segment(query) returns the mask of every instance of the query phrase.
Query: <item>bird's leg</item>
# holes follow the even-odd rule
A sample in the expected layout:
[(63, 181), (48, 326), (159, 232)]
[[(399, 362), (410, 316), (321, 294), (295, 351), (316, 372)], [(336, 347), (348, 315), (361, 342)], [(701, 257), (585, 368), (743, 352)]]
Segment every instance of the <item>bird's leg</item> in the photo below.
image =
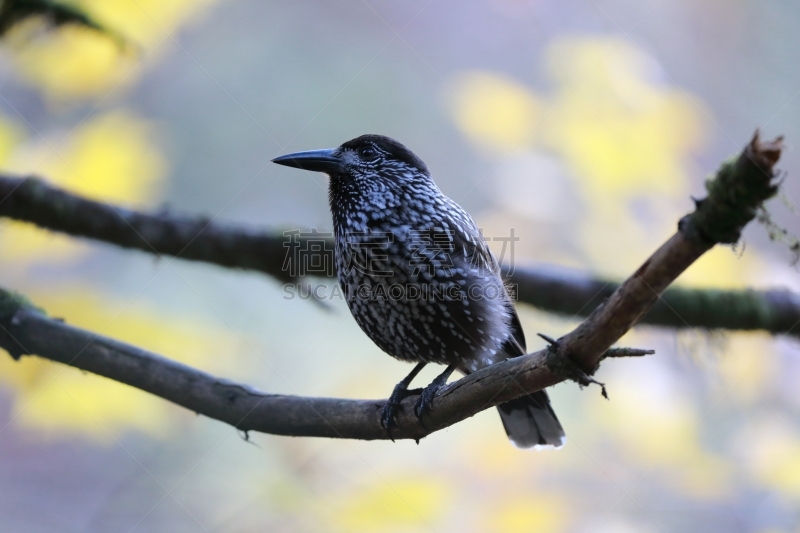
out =
[(409, 392), (408, 387), (417, 374), (425, 367), (427, 363), (422, 362), (417, 364), (407, 376), (395, 386), (392, 393), (382, 409), (380, 422), (382, 427), (387, 430), (390, 437), (392, 428), (396, 426), (395, 417), (403, 399), (408, 396), (414, 394), (419, 393), (422, 389), (416, 389)]
[(423, 390), (421, 395), (415, 406), (414, 411), (419, 420), (421, 421), (423, 416), (429, 413), (432, 409), (434, 398), (439, 390), (446, 385), (448, 379), (456, 368), (455, 365), (450, 365)]

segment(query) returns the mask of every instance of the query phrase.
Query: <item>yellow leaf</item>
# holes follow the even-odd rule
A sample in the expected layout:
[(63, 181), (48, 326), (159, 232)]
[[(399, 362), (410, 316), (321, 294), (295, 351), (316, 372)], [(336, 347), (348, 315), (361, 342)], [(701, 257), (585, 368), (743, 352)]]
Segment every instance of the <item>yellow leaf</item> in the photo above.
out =
[[(114, 111), (85, 122), (61, 144), (53, 140), (35, 142), (16, 150), (8, 167), (21, 174), (31, 173), (46, 176), (48, 181), (78, 194), (103, 201), (128, 205), (156, 199), (167, 167), (165, 159), (156, 146), (154, 128), (150, 123), (126, 111)], [(0, 238), (6, 259), (18, 263), (44, 259), (59, 260), (76, 256), (88, 249), (86, 244), (18, 222), (2, 222)], [(57, 153), (52, 152), (57, 145)]]
[[(42, 88), (50, 101), (58, 103), (65, 101), (92, 97), (101, 99), (120, 86), (133, 83), (141, 72), (140, 66), (145, 56), (137, 51), (153, 54), (159, 45), (168, 41), (179, 25), (205, 11), (213, 2), (200, 0), (177, 0), (166, 2), (151, 0), (85, 0), (73, 2), (100, 24), (115, 33), (114, 38), (89, 28), (67, 25), (43, 33), (41, 21), (31, 20), (15, 26), (7, 38), (14, 46), (14, 59), (20, 71), (28, 81)], [(115, 35), (123, 36), (128, 46), (120, 46)]]
[(151, 124), (126, 111), (116, 111), (104, 115), (82, 126), (58, 151), (63, 157), (49, 157), (42, 168), (44, 174), (52, 177), (62, 186), (77, 193), (99, 200), (130, 203), (153, 198), (157, 191), (157, 186), (166, 171), (166, 162), (154, 144), (154, 129)]
[(465, 73), (456, 78), (452, 85), (455, 95), (450, 105), (456, 123), (466, 135), (480, 146), (486, 146), (504, 153), (530, 142), (527, 136), (531, 133), (540, 114), (540, 104), (534, 94), (521, 84), (504, 76), (480, 71)]
[(121, 55), (118, 44), (111, 38), (89, 28), (67, 25), (34, 39), (16, 35), (26, 32), (28, 23), (14, 30), (15, 40), (21, 40), (13, 57), (21, 74), (31, 83), (42, 88), (51, 101), (56, 101), (94, 96), (102, 97), (125, 81), (137, 64), (130, 57)]
[(552, 76), (560, 83), (552, 97), (559, 102), (547, 119), (545, 133), (542, 137), (546, 146), (562, 154), (573, 167), (575, 175), (586, 186), (588, 199), (600, 191), (624, 195), (643, 194), (682, 194), (686, 188), (686, 176), (683, 168), (686, 156), (700, 145), (703, 135), (699, 106), (683, 92), (665, 85), (660, 79), (658, 65), (632, 44), (624, 40), (604, 38), (565, 38), (554, 43), (546, 54)]
[(196, 17), (210, 8), (213, 2), (204, 0), (172, 0), (168, 2), (157, 0), (81, 0), (80, 4), (100, 22), (107, 27), (112, 28), (145, 49), (150, 49), (169, 38), (176, 28), (188, 18)]

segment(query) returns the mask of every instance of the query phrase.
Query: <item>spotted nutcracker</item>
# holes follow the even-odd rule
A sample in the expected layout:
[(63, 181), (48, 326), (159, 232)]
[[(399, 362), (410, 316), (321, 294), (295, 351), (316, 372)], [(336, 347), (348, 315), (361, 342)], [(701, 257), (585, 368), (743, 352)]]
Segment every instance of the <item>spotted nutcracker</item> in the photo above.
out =
[[(394, 389), (381, 414), (381, 422), (390, 435), (401, 400), (412, 392), (407, 389), (413, 379), (427, 363), (447, 364), (447, 369), (422, 391), (413, 411), (421, 420), (431, 409), (436, 392), (443, 387), (454, 369), (466, 374), (500, 361), (526, 353), (526, 342), (516, 311), (499, 272), (499, 265), (471, 217), (436, 186), (425, 163), (399, 142), (382, 135), (363, 135), (336, 148), (292, 153), (272, 160), (282, 165), (329, 174), (329, 200), (335, 234), (335, 255), (338, 277), (353, 317), (362, 329), (383, 351), (398, 359), (418, 364)], [(497, 406), (509, 439), (519, 447), (562, 446), (566, 437), (545, 391), (539, 391)]]

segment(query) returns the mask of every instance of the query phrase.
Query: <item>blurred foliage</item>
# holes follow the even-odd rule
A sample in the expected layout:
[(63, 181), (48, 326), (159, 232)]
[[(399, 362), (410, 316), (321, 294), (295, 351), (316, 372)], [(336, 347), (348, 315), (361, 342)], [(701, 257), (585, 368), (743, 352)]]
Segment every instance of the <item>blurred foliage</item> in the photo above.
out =
[(150, 0), (86, 0), (72, 3), (77, 8), (68, 8), (91, 14), (88, 17), (103, 33), (85, 25), (69, 24), (54, 31), (44, 32), (36, 19), (17, 24), (8, 32), (4, 39), (15, 51), (13, 57), (20, 72), (32, 85), (41, 90), (50, 101), (60, 103), (88, 98), (103, 100), (120, 87), (134, 83), (140, 76), (143, 61), (153, 54), (166, 41), (170, 40), (172, 32), (185, 20), (210, 6), (213, 2), (198, 0), (180, 0), (165, 2)]
[(107, 96), (109, 90), (131, 80), (130, 76), (137, 63), (126, 55), (122, 55), (116, 43), (95, 32), (79, 27), (69, 27), (42, 35), (32, 41), (29, 34), (38, 32), (39, 28), (35, 22), (17, 27), (8, 39), (18, 49), (14, 57), (22, 75), (33, 85), (44, 90), (45, 96), (52, 102), (62, 102), (87, 97)]
[[(157, 397), (108, 379), (35, 357), (24, 357), (18, 362), (4, 356), (0, 360), (0, 380), (16, 390), (13, 414), (23, 425), (47, 431), (54, 436), (64, 432), (81, 434), (109, 443), (123, 432), (133, 429), (158, 437), (167, 437), (173, 424), (170, 413), (180, 409)], [(228, 373), (235, 361), (230, 357), (220, 357), (240, 341), (226, 330), (220, 330), (212, 325), (168, 315), (143, 303), (117, 301), (87, 286), (63, 289), (54, 294), (32, 294), (36, 304), (42, 306), (51, 316), (68, 317), (69, 323), (140, 347), (213, 373)]]
[[(111, 203), (150, 205), (160, 197), (161, 182), (166, 175), (167, 163), (156, 146), (154, 125), (126, 110), (116, 110), (88, 119), (79, 125), (65, 137), (61, 135), (45, 138), (36, 136), (16, 145), (3, 166), (6, 170), (22, 174), (44, 175), (48, 181), (87, 197)], [(59, 235), (42, 231), (26, 223), (9, 221), (0, 235), (0, 244), (7, 253), (6, 260), (12, 265), (24, 265), (31, 261), (62, 261), (68, 258), (76, 258), (88, 251), (85, 243)]]
[(594, 200), (598, 194), (620, 200), (641, 194), (673, 196), (686, 193), (687, 182), (685, 170), (686, 156), (701, 149), (704, 135), (700, 110), (690, 97), (680, 90), (666, 86), (660, 79), (657, 64), (633, 45), (617, 39), (576, 37), (557, 40), (545, 52), (546, 70), (556, 86), (550, 95), (542, 95), (504, 76), (483, 72), (474, 72), (457, 78), (455, 82), (456, 97), (453, 103), (453, 113), (457, 123), (480, 146), (486, 145), (505, 153), (518, 149), (541, 147), (557, 154), (570, 164), (573, 176), (580, 181), (580, 190)]
[[(615, 38), (576, 36), (557, 38), (544, 53), (547, 78), (553, 82), (551, 91), (540, 91), (503, 73), (472, 71), (454, 76), (446, 94), (453, 120), (467, 139), (494, 159), (501, 189), (492, 208), (478, 219), (488, 235), (501, 234), (508, 227), (540, 228), (545, 233), (554, 233), (557, 224), (568, 225), (575, 233), (557, 233), (559, 239), (521, 242), (523, 251), (542, 260), (574, 265), (618, 276), (626, 275), (675, 230), (674, 221), (690, 208), (690, 176), (699, 174), (691, 159), (707, 145), (706, 110), (698, 97), (666, 82), (657, 62), (631, 42)], [(594, 456), (603, 441), (608, 442), (612, 464), (634, 465), (655, 475), (674, 490), (696, 500), (721, 502), (731, 498), (741, 469), (729, 458), (708, 446), (705, 415), (697, 411), (698, 398), (682, 387), (662, 359), (646, 363), (657, 370), (644, 378), (640, 364), (609, 369), (624, 386), (613, 392), (609, 403), (586, 399), (582, 418), (592, 436), (587, 455)], [(721, 346), (695, 345), (689, 348), (695, 363), (703, 368), (718, 400), (748, 409), (757, 408), (774, 386), (778, 364), (770, 335), (739, 335)], [(768, 266), (756, 250), (738, 253), (718, 246), (690, 267), (678, 283), (696, 286), (742, 288), (763, 281)], [(770, 445), (758, 446), (748, 462), (757, 482), (792, 497), (800, 475), (796, 470), (796, 436), (771, 436)], [(552, 524), (541, 527), (546, 531), (559, 531), (557, 513)], [(523, 320), (525, 331), (539, 331), (542, 327)], [(577, 202), (580, 207), (563, 214), (564, 205)], [(497, 452), (493, 448), (476, 454), (484, 458)], [(528, 196), (518, 196), (518, 190), (534, 191)]]
[(543, 531), (557, 533), (566, 529), (569, 513), (568, 506), (564, 500), (547, 494), (527, 493), (529, 494), (518, 494), (498, 507), (495, 514), (489, 518), (484, 525), (484, 531), (495, 531), (507, 533), (527, 533), (533, 531)]
[[(706, 138), (705, 117), (707, 113), (696, 97), (666, 83), (655, 60), (631, 43), (621, 39), (577, 36), (557, 39), (544, 52), (544, 64), (554, 89), (545, 95), (501, 74), (476, 71), (458, 75), (451, 83), (450, 107), (455, 123), (476, 146), (495, 152), (501, 158), (519, 161), (519, 153), (533, 154), (528, 167), (524, 165), (513, 171), (527, 176), (512, 183), (518, 189), (540, 175), (553, 177), (536, 188), (557, 190), (565, 186), (554, 182), (569, 180), (583, 209), (575, 213), (578, 257), (566, 258), (554, 247), (544, 250), (557, 262), (594, 266), (594, 270), (615, 276), (624, 276), (673, 231), (675, 217), (688, 209), (690, 158), (702, 149)], [(740, 258), (726, 249), (715, 249), (697, 262), (680, 279), (680, 283), (699, 286), (743, 287), (760, 274), (760, 260), (754, 252)], [(541, 214), (550, 210), (545, 204), (561, 205), (571, 200), (561, 197), (542, 202), (523, 197), (521, 201), (533, 202)], [(510, 191), (503, 191), (501, 202), (513, 204), (519, 196)], [(566, 168), (552, 167), (547, 163), (551, 156), (566, 164)], [(505, 228), (515, 224), (505, 216), (493, 222)], [(611, 227), (616, 234), (614, 239), (605, 238)]]
[[(60, 4), (45, 2), (5, 2), (2, 9), (28, 9), (31, 19), (17, 15), (5, 38), (21, 74), (50, 101), (62, 103), (92, 97), (102, 100), (124, 81), (132, 84), (138, 77), (139, 63), (107, 28), (115, 28), (149, 51), (169, 37), (167, 33), (199, 6), (198, 2), (121, 1)], [(5, 171), (39, 175), (60, 186), (90, 198), (117, 204), (150, 206), (160, 198), (169, 166), (160, 150), (156, 125), (127, 108), (116, 106), (89, 114), (69, 131), (37, 132), (0, 115), (0, 164)], [(131, 429), (162, 437), (167, 436), (175, 408), (164, 401), (120, 384), (37, 358), (25, 358), (17, 364), (2, 357), (0, 379), (16, 390), (13, 412), (19, 423), (51, 432), (76, 432), (106, 442)], [(27, 291), (42, 307), (74, 324), (212, 371), (223, 371), (232, 367), (218, 364), (232, 359), (215, 357), (215, 350), (224, 351), (237, 342), (230, 332), (169, 316), (143, 304), (129, 307), (91, 286), (61, 285), (40, 293)], [(36, 265), (62, 265), (90, 255), (90, 244), (40, 230), (28, 224), (4, 220), (0, 235), (3, 268), (24, 276)], [(32, 15), (46, 15), (57, 29), (42, 32), (41, 21)]]
[(503, 75), (477, 71), (461, 74), (454, 80), (455, 88), (455, 97), (452, 102), (454, 119), (460, 128), (481, 147), (486, 147), (501, 152), (516, 149), (525, 142), (544, 112), (543, 105), (535, 94), (523, 85)]
[(747, 452), (749, 459), (748, 463), (754, 474), (765, 486), (776, 490), (789, 497), (794, 501), (800, 503), (800, 436), (789, 421), (784, 419), (774, 419), (764, 422), (758, 427), (753, 428), (761, 438), (756, 442), (749, 443), (753, 448)]
[(392, 478), (344, 497), (342, 502), (331, 509), (330, 523), (338, 530), (347, 532), (363, 530), (389, 532), (414, 531), (433, 526), (449, 513), (448, 502), (452, 489), (445, 483), (433, 479), (419, 478)]
[(89, 16), (81, 9), (66, 3), (49, 0), (1, 0), (0, 5), (0, 37), (4, 35), (7, 31), (24, 20), (33, 17), (38, 17), (50, 24), (57, 27), (68, 25), (73, 25), (88, 28), (103, 34), (111, 34), (110, 30), (102, 26)]

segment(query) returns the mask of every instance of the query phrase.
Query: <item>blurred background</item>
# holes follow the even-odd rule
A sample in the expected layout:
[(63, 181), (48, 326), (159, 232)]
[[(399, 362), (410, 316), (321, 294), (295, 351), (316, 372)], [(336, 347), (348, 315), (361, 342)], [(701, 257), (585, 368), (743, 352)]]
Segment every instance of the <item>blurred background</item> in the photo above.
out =
[[(88, 197), (147, 211), (167, 209), (255, 227), (331, 231), (324, 176), (273, 166), (269, 159), (291, 151), (335, 146), (362, 133), (382, 133), (402, 141), (426, 161), (442, 191), (468, 209), (489, 237), (517, 234), (513, 264), (551, 264), (618, 279), (630, 274), (670, 233), (721, 161), (738, 152), (759, 126), (767, 137), (785, 133), (789, 145), (779, 166), (787, 172), (782, 195), (768, 204), (776, 222), (798, 233), (800, 106), (800, 4), (773, 0), (587, 0), (227, 1), (86, 0), (75, 3), (137, 45), (126, 50), (104, 35), (74, 26), (46, 31), (34, 20), (15, 27), (0, 44), (0, 169), (33, 174)], [(640, 328), (628, 334), (620, 344), (657, 349), (656, 357), (605, 363), (597, 377), (608, 385), (611, 402), (567, 382), (550, 393), (569, 438), (561, 452), (520, 451), (510, 445), (493, 408), (419, 442), (361, 442), (251, 435), (248, 443), (233, 429), (123, 385), (36, 358), (0, 358), (0, 527), (3, 531), (370, 532), (799, 532), (800, 513), (800, 344), (796, 338)], [(167, 259), (46, 233), (25, 224), (1, 220), (0, 286), (24, 293), (55, 317), (273, 393), (382, 399), (411, 368), (384, 355), (362, 334), (341, 300), (327, 308), (286, 294), (278, 282), (262, 275)], [(785, 246), (770, 241), (766, 229), (753, 223), (736, 249), (718, 247), (690, 268), (679, 283), (704, 287), (787, 287), (800, 292), (800, 277)], [(531, 349), (539, 347), (536, 331), (558, 337), (578, 321), (518, 306)], [(429, 367), (420, 384), (439, 372)]]

